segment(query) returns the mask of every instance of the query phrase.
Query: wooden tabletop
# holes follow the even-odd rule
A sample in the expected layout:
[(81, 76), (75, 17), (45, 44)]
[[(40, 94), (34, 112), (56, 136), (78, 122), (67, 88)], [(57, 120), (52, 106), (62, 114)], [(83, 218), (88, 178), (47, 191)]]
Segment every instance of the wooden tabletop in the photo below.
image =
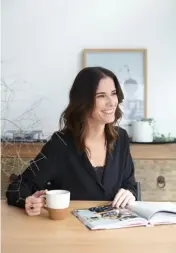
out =
[[(107, 230), (95, 231), (91, 231), (84, 226), (79, 220), (70, 213), (67, 219), (63, 221), (54, 221), (49, 219), (47, 211), (43, 210), (41, 215), (33, 217), (27, 216), (24, 210), (16, 207), (8, 206), (5, 201), (1, 201), (2, 211), (2, 253), (23, 253), (21, 252), (30, 253), (65, 253), (69, 252), (74, 253), (111, 253), (115, 252), (124, 253), (128, 252), (133, 253), (176, 253), (176, 225), (171, 225), (148, 227), (135, 227), (131, 228)], [(74, 208), (81, 208), (88, 207), (100, 204), (104, 204), (107, 202), (71, 201), (70, 211)]]

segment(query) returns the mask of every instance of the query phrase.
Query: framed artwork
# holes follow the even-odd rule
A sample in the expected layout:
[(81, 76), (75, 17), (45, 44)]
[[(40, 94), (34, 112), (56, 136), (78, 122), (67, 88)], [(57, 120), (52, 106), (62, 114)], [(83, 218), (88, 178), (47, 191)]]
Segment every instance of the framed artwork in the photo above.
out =
[(147, 49), (128, 49), (83, 49), (83, 67), (96, 66), (100, 66), (109, 69), (115, 73), (118, 79), (124, 94), (124, 101), (121, 107), (123, 113), (121, 123), (123, 125), (129, 125), (134, 120), (139, 120), (147, 117)]

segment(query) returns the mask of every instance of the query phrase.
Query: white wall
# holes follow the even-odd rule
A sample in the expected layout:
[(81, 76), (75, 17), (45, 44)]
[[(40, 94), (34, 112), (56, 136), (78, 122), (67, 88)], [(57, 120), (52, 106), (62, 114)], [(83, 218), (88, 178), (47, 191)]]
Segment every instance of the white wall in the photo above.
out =
[[(58, 120), (61, 112), (67, 103), (69, 89), (75, 76), (82, 66), (82, 50), (85, 48), (118, 48), (122, 47), (147, 48), (148, 52), (148, 117), (154, 117), (158, 120), (160, 129), (166, 133), (171, 132), (172, 135), (176, 136), (176, 44), (176, 0), (170, 0), (73, 0), (2, 0), (2, 76), (8, 86), (11, 85), (12, 91), (8, 89), (5, 94), (3, 89), (3, 100), (7, 101), (10, 95), (11, 103), (4, 109), (5, 115), (2, 112), (2, 117), (6, 117), (14, 122), (19, 126), (23, 126), (26, 128), (42, 128), (46, 132), (51, 132), (57, 129)], [(6, 128), (12, 128), (12, 123), (6, 124)], [(32, 109), (27, 112), (28, 108)], [(3, 103), (3, 106), (8, 105)]]

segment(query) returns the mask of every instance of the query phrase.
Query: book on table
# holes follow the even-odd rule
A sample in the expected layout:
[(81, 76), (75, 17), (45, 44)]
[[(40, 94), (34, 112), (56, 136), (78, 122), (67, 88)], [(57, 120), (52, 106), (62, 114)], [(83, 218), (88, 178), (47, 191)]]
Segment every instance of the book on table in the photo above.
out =
[(128, 227), (141, 226), (149, 226), (167, 224), (176, 224), (176, 204), (169, 202), (153, 202), (139, 201), (135, 201), (133, 205), (130, 205), (124, 208), (116, 208), (109, 205), (103, 205), (82, 209), (76, 209), (71, 212), (76, 217), (87, 227), (91, 230), (106, 229), (111, 229)]

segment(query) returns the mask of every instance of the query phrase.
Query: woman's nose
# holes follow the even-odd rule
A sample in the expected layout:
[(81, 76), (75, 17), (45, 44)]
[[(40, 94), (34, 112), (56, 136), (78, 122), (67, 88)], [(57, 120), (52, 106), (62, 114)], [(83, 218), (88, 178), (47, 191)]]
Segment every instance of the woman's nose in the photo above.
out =
[(115, 100), (111, 97), (109, 97), (107, 101), (107, 105), (111, 107), (113, 107), (115, 104)]

